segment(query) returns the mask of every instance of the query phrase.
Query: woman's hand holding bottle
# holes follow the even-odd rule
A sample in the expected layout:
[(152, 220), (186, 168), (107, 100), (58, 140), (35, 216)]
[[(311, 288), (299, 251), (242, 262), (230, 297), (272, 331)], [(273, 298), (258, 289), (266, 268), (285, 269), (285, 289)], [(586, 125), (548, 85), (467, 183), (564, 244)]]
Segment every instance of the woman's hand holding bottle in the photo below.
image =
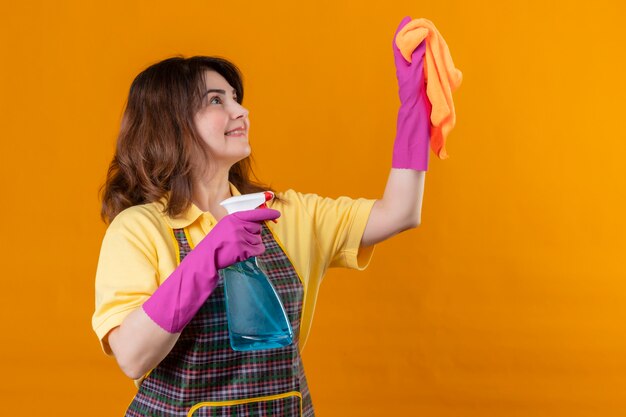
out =
[(178, 267), (143, 305), (144, 312), (158, 325), (169, 333), (178, 333), (189, 323), (217, 285), (219, 278), (218, 270), (254, 256), (261, 255), (265, 250), (260, 234), (262, 221), (280, 218), (280, 211), (265, 208), (238, 212), (223, 217), (206, 236), (182, 261)]
[(231, 214), (223, 217), (197, 246), (187, 255), (173, 272), (142, 306), (127, 316), (119, 327), (114, 328), (108, 335), (108, 341), (120, 367), (129, 378), (137, 379), (156, 366), (171, 351), (184, 327), (190, 322), (217, 285), (219, 278), (218, 270), (253, 256), (261, 255), (265, 250), (260, 234), (262, 221), (280, 218), (280, 212), (272, 209), (256, 209)]

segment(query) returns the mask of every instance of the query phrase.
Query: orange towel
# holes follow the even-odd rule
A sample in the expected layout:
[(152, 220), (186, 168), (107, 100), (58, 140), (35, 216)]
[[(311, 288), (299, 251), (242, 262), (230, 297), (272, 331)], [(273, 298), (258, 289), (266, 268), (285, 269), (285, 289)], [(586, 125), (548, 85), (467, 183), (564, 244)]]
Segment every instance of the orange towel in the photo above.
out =
[(411, 20), (398, 32), (395, 41), (406, 61), (411, 62), (411, 54), (422, 41), (426, 39), (425, 63), (424, 67), (427, 96), (432, 106), (431, 117), (431, 134), (430, 143), (432, 151), (441, 159), (446, 159), (448, 155), (445, 149), (446, 138), (454, 126), (456, 121), (452, 92), (460, 86), (462, 79), (462, 72), (455, 68), (447, 44), (432, 22), (423, 18)]

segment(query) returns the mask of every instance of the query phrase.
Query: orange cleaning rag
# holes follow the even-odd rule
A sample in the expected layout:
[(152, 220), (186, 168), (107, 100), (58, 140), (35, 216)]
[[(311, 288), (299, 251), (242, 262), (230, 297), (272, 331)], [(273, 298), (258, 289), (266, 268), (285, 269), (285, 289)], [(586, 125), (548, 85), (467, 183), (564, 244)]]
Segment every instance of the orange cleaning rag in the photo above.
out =
[(432, 106), (431, 115), (431, 131), (430, 146), (434, 153), (441, 159), (447, 159), (448, 155), (445, 149), (446, 138), (454, 126), (456, 121), (452, 92), (460, 86), (462, 79), (462, 72), (455, 68), (447, 44), (432, 22), (422, 17), (411, 21), (402, 28), (398, 33), (395, 40), (397, 46), (406, 60), (411, 63), (411, 54), (421, 42), (426, 39), (425, 63), (424, 68), (427, 96)]

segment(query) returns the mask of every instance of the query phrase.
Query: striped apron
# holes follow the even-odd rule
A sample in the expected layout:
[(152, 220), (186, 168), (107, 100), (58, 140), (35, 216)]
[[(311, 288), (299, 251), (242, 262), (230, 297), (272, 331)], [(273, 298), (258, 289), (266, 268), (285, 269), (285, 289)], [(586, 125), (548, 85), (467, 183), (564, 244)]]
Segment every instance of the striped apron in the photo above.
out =
[[(265, 253), (257, 258), (259, 266), (268, 276), (281, 298), (293, 329), (294, 343), (290, 346), (262, 351), (240, 352), (232, 350), (229, 339), (223, 282), (223, 273), (221, 269), (218, 285), (194, 318), (185, 328), (168, 356), (146, 377), (126, 412), (126, 417), (147, 416), (241, 416), (252, 417), (275, 416), (312, 417), (314, 413), (300, 354), (298, 342), (304, 291), (303, 286), (293, 266), (267, 226), (262, 224), (261, 236), (266, 249)], [(191, 251), (186, 229), (173, 229), (181, 260)]]

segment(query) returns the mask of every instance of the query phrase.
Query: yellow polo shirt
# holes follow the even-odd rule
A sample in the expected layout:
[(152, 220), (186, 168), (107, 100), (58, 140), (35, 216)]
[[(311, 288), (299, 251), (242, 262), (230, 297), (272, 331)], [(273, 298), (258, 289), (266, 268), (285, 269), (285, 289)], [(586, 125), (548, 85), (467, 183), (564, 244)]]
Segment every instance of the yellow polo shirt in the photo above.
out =
[[(217, 222), (211, 212), (203, 212), (193, 204), (182, 217), (172, 218), (162, 213), (164, 199), (158, 202), (134, 206), (122, 211), (110, 224), (103, 239), (96, 275), (96, 297), (92, 325), (106, 354), (111, 354), (106, 338), (109, 331), (120, 325), (126, 316), (144, 303), (177, 266), (177, 249), (174, 244), (172, 229), (187, 228), (192, 247), (203, 239)], [(304, 346), (310, 330), (316, 300), (320, 283), (327, 269), (331, 267), (343, 267), (361, 270), (365, 269), (371, 260), (375, 246), (360, 249), (360, 242), (375, 199), (341, 197), (334, 199), (288, 190), (275, 194), (287, 202), (271, 201), (267, 206), (282, 212), (277, 223), (265, 222), (289, 258), (304, 285), (305, 293), (300, 335), (300, 345)], [(231, 182), (231, 195), (241, 195)]]

